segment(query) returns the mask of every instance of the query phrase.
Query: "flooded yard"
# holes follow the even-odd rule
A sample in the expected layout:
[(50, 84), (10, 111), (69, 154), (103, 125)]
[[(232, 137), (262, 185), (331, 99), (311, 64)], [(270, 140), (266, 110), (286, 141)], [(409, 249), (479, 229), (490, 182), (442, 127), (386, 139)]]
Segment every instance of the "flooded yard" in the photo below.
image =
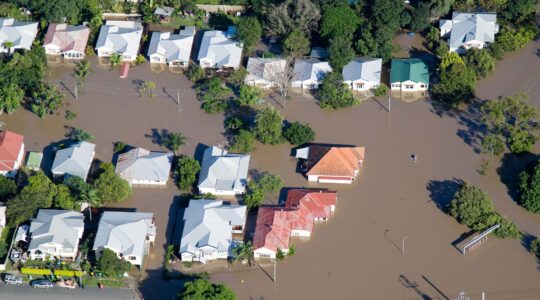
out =
[[(540, 236), (540, 216), (528, 213), (513, 201), (501, 177), (505, 170), (498, 159), (478, 154), (471, 139), (472, 123), (458, 117), (437, 115), (427, 101), (408, 103), (392, 100), (391, 113), (387, 111), (387, 99), (367, 100), (356, 108), (334, 111), (322, 111), (313, 99), (295, 94), (285, 110), (273, 100), (268, 100), (281, 111), (287, 120), (309, 123), (317, 134), (316, 141), (322, 143), (351, 144), (366, 147), (366, 160), (354, 185), (319, 185), (338, 190), (338, 202), (335, 213), (328, 223), (316, 225), (310, 242), (294, 243), (298, 254), (277, 264), (277, 282), (273, 283), (267, 273), (257, 268), (216, 273), (211, 279), (227, 283), (242, 299), (426, 299), (454, 299), (459, 292), (465, 292), (473, 299), (485, 290), (487, 299), (505, 299), (509, 295), (521, 295), (523, 299), (535, 299), (527, 290), (537, 293), (540, 280), (539, 264), (518, 240), (499, 240), (492, 238), (478, 250), (465, 256), (453, 245), (467, 229), (441, 211), (456, 189), (455, 179), (462, 179), (483, 188), (493, 200), (497, 211), (512, 218), (523, 231), (536, 236)], [(165, 150), (158, 145), (167, 132), (182, 132), (188, 139), (181, 152), (188, 155), (198, 155), (204, 146), (224, 143), (222, 115), (207, 115), (200, 109), (190, 82), (182, 75), (165, 71), (153, 74), (148, 63), (131, 69), (128, 79), (119, 79), (117, 70), (112, 71), (98, 67), (93, 59), (93, 71), (76, 99), (72, 96), (75, 81), (67, 67), (56, 67), (51, 73), (51, 81), (65, 88), (66, 108), (79, 116), (70, 122), (64, 118), (64, 111), (43, 120), (23, 109), (12, 115), (0, 115), (7, 129), (24, 134), (28, 150), (41, 151), (52, 143), (64, 140), (68, 127), (80, 128), (96, 136), (96, 158), (106, 161), (112, 160), (114, 142), (118, 141), (152, 150)], [(181, 287), (182, 281), (162, 281), (160, 269), (165, 248), (180, 216), (178, 208), (180, 200), (178, 189), (170, 181), (166, 189), (135, 189), (131, 198), (121, 203), (120, 207), (136, 207), (138, 211), (155, 213), (158, 231), (155, 245), (145, 265), (149, 276), (140, 289), (147, 299), (170, 299)], [(540, 67), (537, 53), (540, 43), (536, 42), (499, 63), (496, 73), (478, 83), (478, 97), (489, 98), (524, 91), (529, 93), (534, 104), (540, 107)], [(252, 155), (251, 168), (279, 174), (287, 187), (319, 187), (295, 172), (295, 161), (291, 156), (291, 145), (285, 144), (280, 146), (259, 146)], [(151, 80), (157, 83), (155, 98), (140, 98), (134, 87), (141, 80)], [(491, 162), (486, 176), (478, 173), (482, 158)], [(417, 154), (418, 162), (412, 162), (409, 156)], [(278, 203), (275, 196), (267, 203)]]

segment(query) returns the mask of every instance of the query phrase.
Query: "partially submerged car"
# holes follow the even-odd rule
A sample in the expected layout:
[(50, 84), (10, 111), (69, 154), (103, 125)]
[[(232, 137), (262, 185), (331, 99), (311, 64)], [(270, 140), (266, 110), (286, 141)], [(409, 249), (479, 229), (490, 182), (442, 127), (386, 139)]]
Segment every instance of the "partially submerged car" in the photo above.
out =
[(6, 274), (4, 277), (4, 281), (6, 284), (19, 285), (23, 283), (23, 279), (22, 276), (19, 276), (10, 274)]
[(52, 282), (48, 280), (42, 279), (38, 279), (31, 282), (31, 286), (34, 288), (47, 288), (45, 289), (53, 288), (54, 286)]

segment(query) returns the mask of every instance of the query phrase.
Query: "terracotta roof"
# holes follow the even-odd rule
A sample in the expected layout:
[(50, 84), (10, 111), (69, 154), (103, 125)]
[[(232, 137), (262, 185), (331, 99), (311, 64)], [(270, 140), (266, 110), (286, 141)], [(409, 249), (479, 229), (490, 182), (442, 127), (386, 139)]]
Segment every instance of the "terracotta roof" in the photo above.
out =
[(337, 192), (335, 191), (315, 189), (296, 189), (288, 191), (285, 208), (297, 208), (301, 210), (307, 210), (310, 214), (316, 218), (329, 218), (331, 214), (331, 206), (336, 205), (337, 201)]
[(78, 26), (74, 26), (68, 25), (64, 23), (61, 24), (51, 23), (48, 28), (47, 33), (44, 40), (44, 45), (53, 44), (57, 46), (64, 52), (72, 50), (77, 51), (84, 54), (90, 32), (90, 29), (86, 26), (82, 25)]
[(10, 131), (2, 131), (0, 134), (0, 171), (10, 171), (14, 169), (18, 158), (19, 153), (23, 145), (24, 136), (14, 133)]
[(327, 147), (313, 146), (309, 148), (308, 168), (307, 175), (320, 175), (343, 176), (355, 177), (355, 172), (359, 169), (359, 165), (363, 162), (365, 155), (365, 147)]
[(289, 245), (290, 231), (291, 233), (290, 225), (287, 219), (287, 215), (290, 211), (282, 211), (278, 208), (274, 207), (260, 207), (258, 212), (255, 231), (253, 239), (253, 248), (256, 249), (265, 247), (272, 250), (277, 251), (277, 248), (284, 249), (288, 249)]

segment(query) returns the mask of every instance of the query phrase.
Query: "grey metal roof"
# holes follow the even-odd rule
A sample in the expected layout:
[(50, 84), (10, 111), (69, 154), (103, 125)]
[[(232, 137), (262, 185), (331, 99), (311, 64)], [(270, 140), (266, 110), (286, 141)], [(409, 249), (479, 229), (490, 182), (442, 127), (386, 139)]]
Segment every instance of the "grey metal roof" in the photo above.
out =
[(172, 14), (174, 10), (174, 8), (173, 7), (161, 6), (162, 7), (157, 7), (154, 12), (155, 15), (160, 15), (170, 17)]
[(67, 148), (56, 151), (56, 154), (51, 171), (56, 174), (66, 174), (72, 176), (76, 176), (86, 180), (94, 156), (95, 144), (82, 141), (83, 142), (78, 142)]
[(66, 248), (73, 248), (77, 247), (79, 239), (79, 230), (84, 228), (84, 217), (82, 213), (66, 210), (40, 209), (36, 218), (32, 220), (30, 227), (31, 240), (28, 249), (29, 251), (37, 249), (43, 244), (50, 243), (59, 244)]
[(111, 50), (117, 53), (125, 53), (136, 56), (138, 51), (143, 29), (141, 22), (127, 21), (114, 21), (108, 20), (106, 24), (101, 26), (99, 36), (96, 45), (96, 49), (103, 47)]
[(454, 12), (452, 16), (452, 26), (450, 36), (449, 45), (451, 49), (456, 49), (465, 43), (469, 41), (477, 40), (481, 42), (493, 42), (499, 26), (496, 23), (496, 13), (472, 13)]
[(156, 228), (153, 224), (153, 213), (133, 212), (126, 212), (106, 211), (102, 214), (93, 246), (93, 250), (97, 250), (107, 248), (123, 255), (128, 256), (132, 255), (140, 257), (144, 256), (147, 235), (155, 235)]
[(302, 81), (311, 80), (319, 82), (323, 80), (327, 73), (331, 72), (332, 69), (328, 62), (323, 62), (318, 59), (312, 58), (310, 59), (298, 59), (295, 61), (294, 70), (293, 81)]
[(236, 67), (240, 66), (242, 51), (242, 47), (237, 41), (227, 38), (226, 33), (222, 31), (206, 31), (203, 36), (198, 55), (198, 60), (207, 59), (216, 62), (218, 68), (223, 66), (236, 68)]
[(244, 80), (245, 82), (261, 80), (265, 80), (271, 82), (275, 82), (277, 77), (279, 73), (283, 73), (285, 70), (286, 61), (284, 59), (276, 58), (259, 58), (249, 57), (246, 70), (247, 69), (248, 73)]
[(158, 54), (166, 58), (168, 62), (176, 61), (179, 60), (183, 62), (189, 62), (195, 33), (195, 27), (186, 27), (186, 30), (182, 30), (177, 34), (173, 34), (170, 32), (154, 32), (153, 31), (147, 54), (149, 57), (155, 54)]
[(11, 18), (0, 18), (0, 45), (6, 42), (12, 42), (13, 46), (12, 48), (16, 49), (20, 48), (30, 50), (37, 33), (38, 22), (25, 22), (17, 21)]
[(230, 248), (232, 240), (232, 230), (233, 226), (240, 226), (244, 227), (246, 216), (246, 206), (240, 205), (223, 205), (223, 201), (202, 199), (198, 200), (191, 200), (187, 209), (186, 209), (183, 217), (184, 225), (180, 247), (180, 253), (185, 252), (193, 253), (198, 248), (206, 246), (214, 248), (218, 250), (225, 251)]
[(173, 155), (172, 153), (160, 152), (152, 152), (143, 148), (135, 148), (119, 156), (116, 166), (116, 173), (129, 182), (133, 180), (158, 181), (167, 181), (169, 177)]
[(247, 176), (250, 159), (250, 155), (238, 154), (228, 154), (227, 151), (214, 146), (205, 149), (201, 169), (198, 185), (199, 188), (214, 188), (220, 190), (243, 192), (247, 183)]
[(353, 81), (362, 80), (370, 82), (380, 83), (381, 74), (382, 66), (382, 59), (378, 58), (357, 58), (345, 65), (342, 72), (344, 81)]

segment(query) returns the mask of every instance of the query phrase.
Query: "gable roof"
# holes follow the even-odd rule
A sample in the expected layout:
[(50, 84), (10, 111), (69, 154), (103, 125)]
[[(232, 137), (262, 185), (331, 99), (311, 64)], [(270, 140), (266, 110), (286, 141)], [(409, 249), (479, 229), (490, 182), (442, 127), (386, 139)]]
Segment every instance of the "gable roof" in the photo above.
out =
[(101, 26), (99, 36), (96, 45), (96, 49), (104, 47), (112, 50), (117, 53), (126, 53), (135, 56), (138, 52), (140, 40), (142, 35), (143, 28), (141, 22), (127, 21), (114, 21), (108, 20), (106, 24)]
[(365, 159), (365, 147), (338, 147), (316, 146), (308, 146), (307, 171), (306, 175), (318, 175), (341, 176), (347, 176), (354, 177), (356, 172), (359, 168), (359, 164)]
[(76, 143), (69, 147), (57, 151), (51, 170), (54, 173), (62, 173), (86, 179), (88, 173), (94, 156), (95, 144), (83, 141)]
[(328, 218), (331, 214), (331, 206), (335, 206), (337, 202), (337, 192), (335, 191), (316, 189), (293, 189), (288, 191), (285, 206), (287, 208), (295, 208), (307, 210), (314, 218)]
[(201, 170), (198, 185), (199, 188), (214, 188), (220, 190), (244, 192), (247, 182), (247, 177), (250, 159), (250, 155), (238, 154), (230, 154), (225, 150), (213, 146), (206, 149), (204, 152)]
[(174, 34), (170, 32), (154, 32), (153, 31), (147, 54), (149, 57), (156, 54), (164, 57), (169, 62), (179, 60), (185, 62), (189, 62), (195, 33), (195, 27), (186, 27), (186, 29), (182, 30), (177, 34)]
[(323, 80), (327, 73), (331, 72), (332, 69), (328, 62), (323, 62), (318, 59), (312, 58), (310, 59), (297, 59), (295, 62), (293, 72), (293, 81), (304, 81), (311, 80), (319, 82)]
[(108, 248), (125, 256), (134, 256), (143, 257), (145, 253), (145, 248), (147, 236), (156, 234), (155, 230), (153, 213), (131, 212), (104, 211), (100, 219), (98, 229), (92, 250), (97, 250), (103, 248)]
[(475, 40), (482, 42), (493, 42), (495, 39), (495, 35), (498, 31), (498, 26), (496, 23), (496, 13), (477, 13), (453, 12), (452, 17), (452, 26), (450, 34), (449, 47), (452, 49), (456, 49), (467, 42)]
[(10, 131), (0, 131), (0, 171), (10, 171), (14, 170), (20, 151), (23, 146), (24, 136), (15, 133)]
[(0, 18), (0, 47), (4, 42), (9, 42), (13, 43), (13, 48), (17, 49), (20, 48), (30, 50), (37, 33), (38, 22), (25, 22), (17, 21), (11, 18)]
[(253, 240), (253, 249), (266, 248), (275, 251), (278, 249), (288, 249), (291, 230), (287, 217), (290, 214), (281, 209), (274, 207), (259, 207), (256, 221), (256, 225)]
[(344, 66), (342, 73), (344, 81), (353, 81), (362, 80), (367, 82), (371, 82), (380, 83), (381, 78), (382, 62), (381, 58), (358, 58), (353, 60)]
[(391, 64), (390, 83), (399, 82), (404, 82), (409, 80), (414, 82), (429, 83), (429, 71), (427, 66), (422, 60), (418, 59), (392, 59)]
[(284, 59), (276, 58), (257, 58), (249, 57), (246, 70), (247, 69), (248, 73), (244, 80), (245, 82), (261, 80), (265, 80), (271, 82), (275, 82), (279, 75), (281, 73), (285, 72), (285, 68), (286, 62)]
[(173, 154), (168, 152), (152, 152), (143, 148), (135, 148), (127, 152), (119, 155), (115, 170), (121, 177), (129, 182), (133, 180), (156, 181), (167, 181), (169, 177)]
[(232, 231), (234, 226), (240, 226), (244, 227), (246, 218), (246, 206), (242, 205), (223, 205), (223, 201), (200, 199), (202, 200), (190, 200), (188, 208), (186, 209), (183, 217), (184, 225), (180, 247), (180, 252), (188, 252), (193, 253), (198, 248), (206, 246), (214, 248), (222, 251), (226, 251), (230, 248), (232, 240)]
[(90, 29), (84, 25), (74, 26), (63, 23), (61, 24), (51, 23), (48, 28), (47, 33), (44, 40), (43, 46), (47, 45), (52, 44), (60, 48), (61, 52), (65, 52), (73, 50), (81, 53), (85, 53), (85, 51), (88, 39), (90, 33)]
[(84, 218), (83, 213), (65, 210), (45, 209), (40, 209), (35, 219), (32, 220), (30, 227), (31, 238), (28, 250), (38, 249), (40, 245), (48, 243), (53, 243), (62, 245), (65, 248), (77, 248), (79, 237), (79, 230), (84, 228)]
[(226, 33), (222, 31), (206, 31), (203, 36), (198, 55), (198, 60), (207, 59), (215, 62), (218, 68), (225, 66), (237, 68), (236, 67), (240, 66), (242, 51), (242, 46), (237, 41), (227, 38)]

